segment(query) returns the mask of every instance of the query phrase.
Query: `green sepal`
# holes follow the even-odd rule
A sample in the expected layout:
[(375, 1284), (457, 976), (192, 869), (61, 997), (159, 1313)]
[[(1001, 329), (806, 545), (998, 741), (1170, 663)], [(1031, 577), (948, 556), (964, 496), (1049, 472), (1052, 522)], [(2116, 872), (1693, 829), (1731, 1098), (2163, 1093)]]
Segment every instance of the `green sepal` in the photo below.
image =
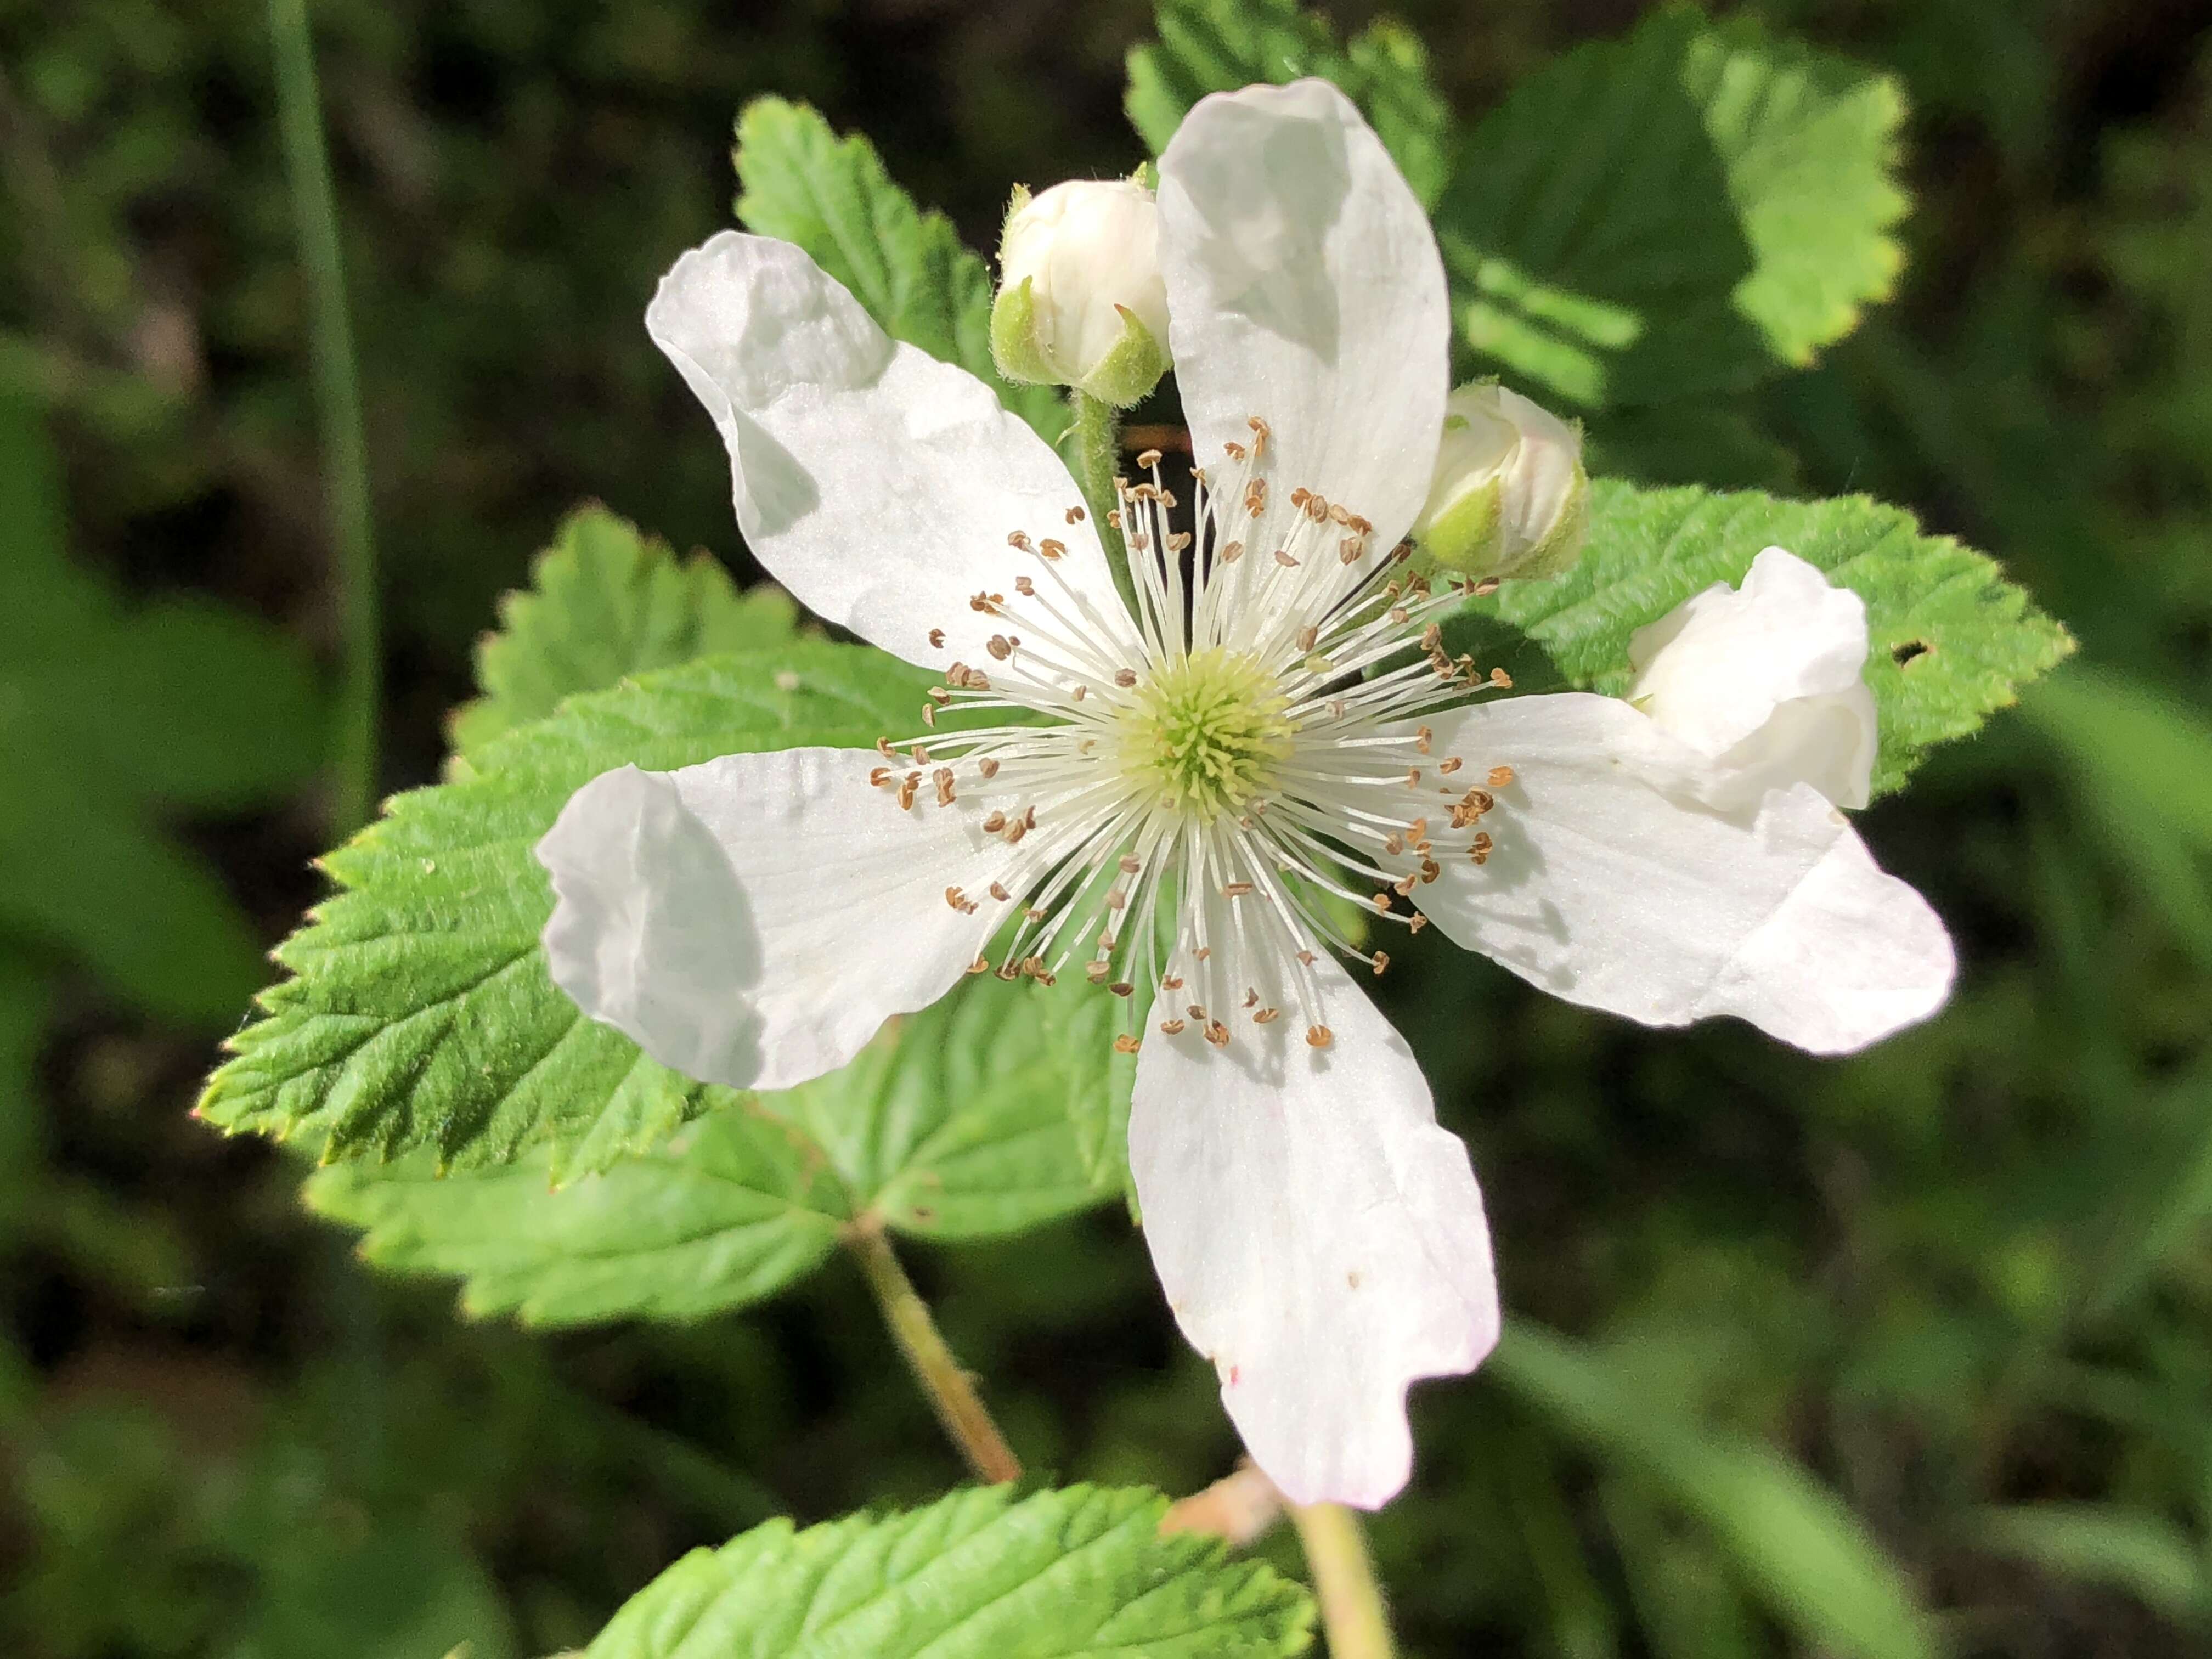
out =
[(1058, 379), (1036, 339), (1033, 279), (1024, 276), (1018, 285), (1001, 289), (994, 301), (990, 314), (990, 343), (993, 357), (1000, 374), (1011, 381), (1030, 384), (1055, 384)]
[(1572, 490), (1548, 534), (1517, 562), (1498, 574), (1524, 580), (1547, 579), (1560, 575), (1573, 567), (1587, 543), (1589, 528), (1590, 484), (1586, 471), (1577, 464)]
[(1419, 537), (1419, 549), (1436, 567), (1459, 575), (1478, 579), (1494, 574), (1501, 512), (1502, 481), (1494, 475), (1486, 483), (1462, 492), (1433, 518)]
[(1124, 324), (1121, 337), (1076, 386), (1078, 389), (1110, 407), (1122, 410), (1135, 404), (1152, 390), (1170, 365), (1166, 351), (1137, 316), (1126, 307), (1116, 307)]

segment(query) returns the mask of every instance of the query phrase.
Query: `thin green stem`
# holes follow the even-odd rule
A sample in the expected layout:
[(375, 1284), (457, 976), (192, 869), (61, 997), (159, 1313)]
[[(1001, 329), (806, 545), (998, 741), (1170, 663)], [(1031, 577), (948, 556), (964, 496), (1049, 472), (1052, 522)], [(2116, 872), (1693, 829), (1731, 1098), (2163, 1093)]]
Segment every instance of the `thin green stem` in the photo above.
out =
[(1120, 426), (1116, 412), (1099, 400), (1071, 387), (1068, 396), (1072, 421), (1066, 440), (1071, 468), (1083, 494), (1117, 586), (1126, 605), (1134, 611), (1136, 601), (1123, 537), (1109, 516), (1119, 507), (1115, 483), (1120, 470)]
[(1325, 1504), (1291, 1507), (1291, 1513), (1310, 1567), (1331, 1659), (1393, 1659), (1396, 1650), (1381, 1590), (1358, 1516), (1342, 1504)]
[(962, 1368), (942, 1336), (927, 1306), (915, 1288), (890, 1247), (879, 1220), (866, 1218), (845, 1229), (844, 1240), (857, 1260), (900, 1349), (947, 1432), (978, 1479), (991, 1485), (1019, 1479), (1023, 1469), (981, 1401), (970, 1376)]
[(346, 301), (335, 194), (325, 142), (306, 0), (269, 0), (282, 143), (295, 213), (296, 240), (311, 305), (311, 366), (325, 470), (325, 503), (339, 617), (342, 667), (333, 757), (332, 816), (337, 830), (346, 834), (367, 822), (373, 810), (378, 771), (377, 742), (380, 672), (377, 580), (365, 435), (355, 350)]

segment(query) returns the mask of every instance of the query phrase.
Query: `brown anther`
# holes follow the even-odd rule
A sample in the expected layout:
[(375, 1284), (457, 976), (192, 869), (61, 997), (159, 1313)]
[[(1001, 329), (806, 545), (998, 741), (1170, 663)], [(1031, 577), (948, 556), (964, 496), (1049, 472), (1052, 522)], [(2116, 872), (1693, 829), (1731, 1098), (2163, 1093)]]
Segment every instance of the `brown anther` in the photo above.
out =
[(1224, 884), (1221, 889), (1223, 896), (1229, 898), (1239, 897), (1251, 893), (1254, 890), (1253, 883), (1238, 881)]
[(1110, 994), (1122, 998), (1127, 998), (1133, 995), (1134, 988), (1131, 982), (1124, 981), (1118, 981), (1109, 984), (1107, 988)]
[(979, 954), (966, 970), (969, 975), (979, 975), (988, 971), (990, 964), (984, 955)]
[(933, 780), (935, 787), (937, 805), (940, 806), (951, 805), (957, 799), (951, 769), (948, 768), (940, 768), (933, 774)]
[(1048, 982), (1049, 979), (1042, 956), (1031, 955), (1023, 958), (1019, 967), (1021, 972), (1042, 982)]
[(1389, 915), (1392, 908), (1392, 894), (1387, 890), (1382, 890), (1375, 893), (1370, 902), (1378, 914)]
[(1436, 651), (1441, 648), (1442, 630), (1439, 623), (1431, 621), (1420, 637), (1420, 647), (1425, 651)]
[(1064, 556), (1066, 550), (1065, 544), (1056, 539), (1046, 538), (1038, 544), (1037, 551), (1041, 556), (1048, 562), (1057, 561)]
[(1163, 459), (1163, 453), (1157, 448), (1148, 448), (1135, 457), (1138, 468), (1149, 470), (1158, 465)]
[(1080, 702), (1087, 696), (1087, 685), (1079, 684), (1073, 688), (1071, 696), (1073, 701)]
[(1112, 528), (1118, 530), (1123, 528), (1123, 519), (1121, 512), (1118, 508), (1109, 510), (1106, 519)]
[(1256, 1006), (1259, 1001), (1259, 995), (1255, 988), (1249, 988), (1241, 1004), (1243, 1008), (1249, 1009)]
[(1100, 933), (1097, 942), (1098, 950), (1109, 954), (1118, 946), (1118, 937), (1110, 932)]
[(1306, 517), (1316, 523), (1327, 522), (1329, 513), (1329, 505), (1323, 497), (1316, 494), (1310, 495), (1304, 506)]
[(1011, 957), (1000, 964), (994, 971), (996, 976), (1004, 981), (1011, 982), (1019, 976), (1020, 969), (1018, 963)]
[(946, 669), (945, 678), (948, 684), (956, 688), (965, 688), (969, 671), (964, 662), (957, 659)]
[(986, 834), (997, 834), (1006, 827), (1007, 820), (1003, 811), (994, 811), (982, 822), (981, 828)]
[(1475, 584), (1473, 591), (1477, 597), (1486, 597), (1496, 592), (1501, 585), (1501, 579), (1495, 577), (1487, 577)]
[(1115, 684), (1124, 689), (1133, 687), (1137, 682), (1138, 677), (1134, 671), (1125, 668), (1116, 672), (1113, 677)]
[(1407, 781), (1409, 787), (1418, 787), (1421, 780), (1422, 773), (1420, 768), (1411, 768), (1408, 771)]
[(945, 630), (940, 628), (933, 628), (927, 635), (930, 645), (934, 648), (943, 648), (945, 639)]
[(1494, 847), (1494, 841), (1486, 831), (1474, 836), (1470, 842), (1469, 855), (1473, 862), (1478, 865), (1486, 863)]
[(1339, 546), (1340, 562), (1347, 566), (1357, 563), (1364, 552), (1364, 538), (1352, 537), (1340, 539)]
[(1417, 884), (1417, 875), (1409, 874), (1391, 884), (1392, 890), (1401, 897), (1409, 897), (1413, 889)]
[(1020, 819), (1009, 823), (1005, 830), (1003, 837), (1009, 845), (1017, 845), (1027, 835), (1029, 826)]
[(1187, 1013), (1193, 1019), (1203, 1022), (1208, 1018), (1206, 1009), (1200, 1005), (1193, 1003), (1187, 1006)]
[(1169, 552), (1179, 554), (1188, 550), (1192, 544), (1194, 538), (1191, 532), (1171, 532), (1166, 538), (1166, 545)]
[(1403, 606), (1397, 606), (1390, 609), (1387, 614), (1388, 620), (1395, 625), (1403, 625), (1410, 621), (1410, 611)]
[(1380, 976), (1389, 965), (1389, 958), (1386, 952), (1376, 951), (1370, 959), (1373, 972), (1376, 976)]
[(1510, 787), (1515, 781), (1516, 773), (1510, 765), (1499, 765), (1490, 769), (1486, 781), (1492, 788), (1503, 788)]
[(925, 746), (918, 743), (910, 746), (910, 754), (914, 762), (921, 765), (927, 765), (930, 761), (930, 756)]
[(1140, 1048), (1140, 1039), (1127, 1033), (1118, 1035), (1114, 1038), (1113, 1047), (1115, 1052), (1126, 1054), (1135, 1054)]
[(1112, 970), (1110, 962), (1102, 957), (1085, 964), (1085, 975), (1091, 983), (1103, 985), (1108, 981)]
[(1401, 563), (1411, 558), (1414, 551), (1413, 544), (1409, 540), (1403, 540), (1393, 549), (1391, 557), (1394, 562)]
[(1333, 1034), (1328, 1026), (1316, 1024), (1309, 1027), (1305, 1040), (1309, 1046), (1317, 1049), (1328, 1048), (1333, 1042)]
[(1225, 453), (1234, 460), (1241, 461), (1246, 459), (1248, 453), (1246, 447), (1232, 440), (1224, 441), (1224, 446)]
[(1179, 1018), (1174, 1018), (1161, 1022), (1158, 1029), (1164, 1035), (1171, 1036), (1180, 1035), (1187, 1027), (1186, 1020)]
[(934, 686), (927, 689), (926, 694), (932, 702), (940, 707), (950, 702), (951, 694), (945, 687)]
[(1311, 652), (1318, 643), (1319, 631), (1317, 626), (1309, 625), (1298, 629), (1295, 636), (1297, 648), (1303, 652)]
[(898, 806), (903, 811), (910, 811), (913, 806), (918, 787), (918, 781), (911, 776), (900, 783), (897, 794)]
[(966, 683), (967, 689), (976, 691), (987, 691), (991, 690), (991, 683), (988, 677), (981, 672), (971, 669), (968, 674)]
[(1403, 851), (1404, 844), (1402, 838), (1397, 832), (1394, 831), (1387, 835), (1382, 844), (1384, 851), (1389, 854), (1396, 855)]
[(1433, 883), (1441, 875), (1441, 866), (1431, 857), (1424, 857), (1419, 869), (1419, 879), (1424, 884)]
[(1416, 911), (1409, 919), (1408, 924), (1409, 934), (1416, 934), (1428, 925), (1428, 920), (1425, 914)]
[(994, 659), (1005, 661), (1012, 656), (1013, 647), (1006, 635), (994, 635), (987, 643), (987, 650)]
[(1025, 575), (1017, 575), (1014, 584), (1017, 592), (1024, 597), (1034, 597), (1036, 589), (1033, 580)]
[(1264, 514), (1266, 508), (1266, 481), (1262, 478), (1255, 478), (1247, 484), (1243, 497), (1245, 508), (1250, 516), (1256, 518)]
[(1219, 562), (1224, 565), (1236, 562), (1243, 555), (1244, 544), (1241, 540), (1231, 540), (1222, 545), (1218, 552)]
[(1109, 891), (1105, 899), (1105, 902), (1109, 908), (1117, 911), (1125, 908), (1127, 902), (1127, 894), (1122, 890), (1117, 888)]
[(1184, 981), (1181, 976), (1170, 975), (1162, 979), (1161, 985), (1164, 989), (1172, 991), (1182, 988)]
[(1425, 724), (1417, 727), (1415, 744), (1418, 752), (1427, 754), (1431, 752), (1433, 735), (1432, 729)]
[(888, 760), (896, 761), (899, 757), (896, 753), (889, 744), (887, 738), (879, 736), (876, 741), (877, 750)]
[(1363, 516), (1355, 514), (1350, 515), (1346, 522), (1354, 532), (1364, 537), (1371, 534), (1373, 531), (1373, 524)]
[(933, 701), (924, 702), (921, 710), (921, 716), (924, 724), (933, 728), (938, 704)]
[(1209, 958), (1212, 954), (1211, 946), (1198, 948), (1194, 953), (1194, 960), (1204, 961)]
[(1437, 769), (1441, 775), (1449, 775), (1461, 769), (1464, 763), (1463, 759), (1458, 757), (1449, 757), (1438, 763)]
[(1006, 539), (1009, 545), (1024, 550), (1030, 550), (1032, 547), (1031, 540), (1026, 532), (1018, 530), (1009, 532)]
[(1310, 950), (1302, 950), (1297, 952), (1297, 958), (1303, 964), (1312, 966), (1318, 959), (1316, 953)]
[(1272, 1007), (1266, 1007), (1255, 1011), (1253, 1015), (1254, 1023), (1260, 1024), (1269, 1024), (1279, 1018), (1280, 1010)]
[(1037, 821), (1037, 812), (1036, 805), (1032, 805), (1025, 809), (1022, 821), (1024, 828), (1028, 830), (1035, 830)]
[(995, 776), (1000, 769), (1000, 763), (994, 758), (986, 757), (977, 761), (977, 769), (981, 777), (988, 780)]
[(1510, 689), (1514, 684), (1510, 677), (1502, 667), (1493, 667), (1488, 675), (1489, 682), (1493, 687), (1500, 689)]
[(1206, 1041), (1218, 1048), (1226, 1048), (1231, 1041), (1231, 1034), (1227, 1026), (1218, 1019), (1208, 1023), (1204, 1034)]
[(1350, 526), (1353, 521), (1353, 517), (1349, 511), (1340, 504), (1332, 504), (1329, 508), (1328, 515), (1331, 520), (1341, 526)]
[(967, 899), (962, 889), (957, 885), (948, 887), (945, 890), (945, 898), (949, 907), (963, 914), (974, 914), (979, 907), (975, 902)]
[(1293, 489), (1289, 498), (1291, 505), (1295, 507), (1303, 509), (1311, 495), (1310, 491), (1303, 487), (1297, 487)]
[(1133, 874), (1138, 873), (1142, 867), (1140, 860), (1133, 855), (1123, 855), (1118, 861), (1119, 867), (1124, 873)]
[(1048, 913), (1045, 909), (1035, 907), (1024, 907), (1023, 914), (1025, 919), (1032, 922), (1043, 921)]
[(1273, 555), (1275, 561), (1282, 567), (1293, 568), (1298, 568), (1300, 562), (1285, 550), (1276, 549)]
[(1252, 453), (1255, 459), (1261, 453), (1271, 434), (1271, 428), (1267, 422), (1256, 416), (1248, 416), (1248, 427), (1253, 433)]
[(1082, 521), (1085, 516), (1085, 509), (1080, 506), (1074, 506), (1066, 509), (1065, 520), (1069, 526)]
[(994, 879), (988, 885), (988, 890), (993, 898), (1002, 902), (1010, 901), (1011, 896), (1009, 890), (1000, 882)]
[(869, 781), (872, 787), (881, 788), (893, 787), (893, 774), (890, 769), (886, 767), (878, 767), (872, 769), (869, 775)]
[(1425, 599), (1432, 596), (1433, 589), (1428, 577), (1418, 571), (1410, 574), (1408, 580), (1408, 588), (1411, 592)]
[(1140, 501), (1159, 501), (1162, 493), (1158, 487), (1147, 482), (1139, 482), (1130, 488), (1127, 493), (1130, 499)]

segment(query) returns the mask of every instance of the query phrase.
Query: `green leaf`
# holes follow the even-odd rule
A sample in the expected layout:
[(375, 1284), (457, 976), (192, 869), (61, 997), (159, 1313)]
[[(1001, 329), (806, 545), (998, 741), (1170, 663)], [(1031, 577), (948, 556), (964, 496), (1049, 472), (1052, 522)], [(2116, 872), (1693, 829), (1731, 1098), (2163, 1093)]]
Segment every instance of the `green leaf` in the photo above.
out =
[(212, 871), (156, 827), (174, 809), (236, 810), (299, 784), (315, 766), (322, 746), (323, 703), (304, 653), (270, 626), (201, 601), (168, 600), (132, 608), (70, 562), (64, 547), (60, 486), (50, 447), (32, 410), (0, 398), (0, 939), (66, 952), (86, 963), (119, 995), (159, 1016), (228, 1024), (262, 975), (257, 940)]
[(513, 728), (544, 718), (572, 693), (607, 689), (632, 675), (730, 652), (778, 646), (793, 637), (798, 612), (794, 602), (777, 587), (763, 586), (741, 594), (725, 569), (704, 552), (680, 562), (665, 545), (600, 506), (586, 506), (570, 514), (532, 567), (531, 590), (509, 593), (501, 603), (501, 631), (485, 635), (476, 650), (477, 680), (485, 695), (456, 710), (452, 718), (453, 746), (460, 752), (474, 751)]
[(1929, 744), (1967, 733), (2074, 649), (2069, 635), (2002, 577), (1994, 562), (1948, 538), (1925, 536), (1910, 514), (1859, 496), (1811, 502), (1783, 501), (1756, 491), (1715, 494), (1692, 487), (1650, 490), (1610, 479), (1594, 483), (1591, 542), (1577, 568), (1554, 580), (1508, 581), (1492, 598), (1469, 603), (1470, 616), (1505, 623), (1542, 648), (1568, 684), (1616, 696), (1627, 689), (1629, 635), (1714, 582), (1739, 582), (1759, 550), (1780, 544), (1859, 594), (1867, 605), (1870, 645), (1865, 676), (1879, 706), (1881, 744), (1873, 785), (1877, 794), (1899, 787)]
[(795, 1091), (757, 1097), (709, 1089), (714, 1110), (659, 1148), (556, 1189), (543, 1151), (510, 1167), (441, 1177), (424, 1155), (381, 1168), (351, 1163), (317, 1172), (306, 1199), (321, 1214), (367, 1230), (363, 1255), (393, 1272), (462, 1276), (464, 1308), (473, 1316), (514, 1312), (527, 1325), (566, 1325), (623, 1317), (694, 1319), (763, 1299), (822, 1263), (848, 1223), (871, 1213), (903, 1233), (969, 1239), (1013, 1233), (1119, 1193), (1123, 1166), (1120, 1141), (1109, 1158), (1090, 1138), (1125, 1124), (1133, 1061), (1111, 1049), (1118, 1004), (1072, 975), (1051, 988), (973, 977), (934, 1006), (893, 1023), (849, 1066)]
[(546, 1146), (556, 1179), (655, 1144), (708, 1103), (705, 1089), (646, 1058), (627, 1038), (586, 1018), (549, 979), (538, 937), (552, 905), (550, 883), (531, 852), (576, 787), (623, 763), (667, 769), (725, 755), (814, 743), (860, 748), (909, 720), (923, 677), (868, 648), (800, 641), (777, 650), (708, 660), (572, 700), (551, 718), (507, 734), (474, 755), (457, 781), (395, 797), (388, 813), (324, 862), (340, 888), (276, 953), (295, 976), (261, 995), (266, 1018), (235, 1035), (198, 1109), (226, 1130), (323, 1137), (326, 1159), (434, 1149), (445, 1164), (465, 1168), (507, 1162), (532, 1146)]
[(1903, 257), (1890, 232), (1908, 206), (1895, 174), (1904, 99), (1895, 81), (1856, 64), (1770, 38), (1749, 18), (1716, 23), (1678, 5), (1655, 12), (1626, 39), (1581, 46), (1523, 82), (1468, 137), (1437, 217), (1466, 340), (1496, 371), (1592, 410), (1738, 389), (1784, 365), (1801, 365), (1855, 326), (1863, 306), (1887, 297)]
[(1305, 1591), (1259, 1564), (1228, 1562), (1222, 1541), (1190, 1532), (1158, 1535), (1166, 1499), (1147, 1491), (1078, 1486), (1016, 1499), (1008, 1487), (961, 1492), (921, 1510), (887, 1516), (860, 1516), (799, 1531), (781, 1520), (749, 1531), (717, 1551), (694, 1551), (627, 1603), (587, 1650), (588, 1659), (824, 1659), (834, 1656), (943, 1659), (1195, 1659), (1210, 1655), (1252, 1659), (1303, 1652), (1310, 1642), (1312, 1608)]
[(922, 212), (887, 173), (868, 140), (856, 134), (840, 140), (822, 116), (807, 106), (766, 96), (750, 102), (738, 117), (734, 161), (742, 188), (735, 210), (749, 230), (793, 242), (853, 293), (885, 331), (975, 374), (1048, 442), (1057, 442), (1067, 423), (1066, 409), (1054, 387), (1012, 385), (999, 378), (988, 344), (993, 282), (982, 259), (963, 246), (951, 222), (937, 211)]
[(1982, 1510), (1980, 1541), (1986, 1549), (2024, 1559), (2064, 1576), (2115, 1586), (2179, 1623), (2201, 1627), (2212, 1612), (2212, 1581), (2208, 1581), (2203, 1549), (2187, 1532), (2161, 1516), (2111, 1504), (2050, 1503)]
[(1802, 1469), (1756, 1445), (1709, 1437), (1687, 1419), (1671, 1414), (1594, 1353), (1539, 1327), (1516, 1322), (1489, 1363), (1488, 1373), (1534, 1407), (1705, 1523), (1753, 1591), (1814, 1647), (1863, 1659), (1932, 1659), (1935, 1650), (1929, 1630), (1899, 1570), (1840, 1501)]
[(1133, 125), (1156, 155), (1164, 150), (1188, 110), (1206, 94), (1260, 82), (1281, 84), (1316, 76), (1335, 83), (1362, 109), (1425, 207), (1435, 208), (1449, 177), (1455, 133), (1450, 110), (1430, 76), (1425, 48), (1413, 32), (1390, 20), (1378, 20), (1343, 49), (1337, 46), (1328, 22), (1292, 0), (1160, 0), (1156, 15), (1158, 42), (1131, 49), (1124, 107)]

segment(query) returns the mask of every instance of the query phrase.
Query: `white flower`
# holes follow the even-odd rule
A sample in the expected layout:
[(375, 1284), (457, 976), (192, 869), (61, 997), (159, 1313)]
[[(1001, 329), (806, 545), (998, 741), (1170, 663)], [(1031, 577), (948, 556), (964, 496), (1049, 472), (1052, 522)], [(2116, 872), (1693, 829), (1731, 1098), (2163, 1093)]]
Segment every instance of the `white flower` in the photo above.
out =
[(1001, 285), (992, 311), (991, 336), (995, 362), (1007, 379), (1073, 386), (1116, 408), (1133, 404), (1148, 392), (1169, 366), (1167, 299), (1158, 258), (1158, 216), (1152, 192), (1139, 181), (1066, 181), (1035, 196), (1018, 186), (1006, 220), (1000, 249)]
[(1460, 386), (1449, 398), (1429, 495), (1411, 532), (1437, 565), (1467, 577), (1550, 577), (1564, 573), (1579, 555), (1587, 534), (1589, 480), (1581, 461), (1582, 434), (1535, 403), (1492, 382)]
[(1780, 547), (1770, 547), (1757, 556), (1739, 589), (1716, 583), (1632, 636), (1628, 651), (1636, 674), (1627, 696), (1664, 729), (1734, 775), (1711, 787), (1737, 801), (1754, 801), (1767, 789), (1806, 781), (1838, 806), (1866, 805), (1877, 745), (1875, 704), (1861, 676), (1869, 646), (1864, 605), (1856, 593), (1831, 586), (1819, 571)]
[(846, 291), (788, 244), (727, 232), (678, 261), (648, 311), (648, 328), (717, 419), (732, 457), (738, 517), (755, 556), (817, 613), (945, 676), (931, 708), (1016, 711), (1019, 723), (914, 732), (876, 750), (739, 754), (665, 775), (623, 768), (580, 789), (539, 847), (559, 899), (544, 935), (554, 977), (587, 1010), (690, 1076), (742, 1087), (784, 1088), (846, 1062), (889, 1015), (925, 1006), (972, 971), (1003, 929), (1000, 978), (1082, 973), (1124, 1001), (1139, 1055), (1128, 1149), (1154, 1260), (1181, 1328), (1218, 1369), (1224, 1402), (1259, 1464), (1296, 1500), (1380, 1504), (1408, 1475), (1407, 1385), (1475, 1366), (1496, 1340), (1499, 1316), (1481, 1203), (1463, 1145), (1438, 1126), (1414, 1057), (1340, 963), (1380, 973), (1386, 954), (1347, 938), (1323, 902), (1331, 894), (1369, 906), (1372, 927), (1437, 928), (1565, 998), (1662, 1026), (1730, 1013), (1821, 1053), (1852, 1050), (1931, 1012), (1949, 984), (1949, 943), (1920, 897), (1879, 870), (1830, 801), (1804, 782), (1717, 805), (1699, 792), (1736, 774), (1625, 701), (1586, 695), (1504, 698), (1504, 678), (1443, 656), (1432, 619), (1451, 603), (1393, 557), (1427, 494), (1447, 398), (1448, 310), (1441, 263), (1423, 212), (1372, 133), (1333, 88), (1308, 82), (1206, 98), (1161, 160), (1160, 250), (1182, 402), (1206, 475), (1181, 503), (1149, 455), (1121, 498), (1140, 605), (1125, 611), (1074, 484), (1049, 449), (965, 372), (887, 338)]

